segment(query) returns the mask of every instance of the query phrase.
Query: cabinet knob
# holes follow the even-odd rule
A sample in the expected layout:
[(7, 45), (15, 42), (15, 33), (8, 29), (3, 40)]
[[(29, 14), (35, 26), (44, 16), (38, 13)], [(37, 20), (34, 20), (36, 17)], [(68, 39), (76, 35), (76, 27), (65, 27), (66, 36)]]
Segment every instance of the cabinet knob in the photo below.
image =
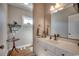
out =
[(39, 41), (36, 42), (39, 43)]
[(64, 56), (64, 54), (61, 55)]
[(46, 51), (47, 51), (47, 49), (43, 49)]
[(79, 46), (79, 42), (77, 45)]
[(1, 44), (0, 49), (3, 49), (4, 47), (4, 45), (2, 45)]
[(71, 35), (71, 33), (68, 34)]

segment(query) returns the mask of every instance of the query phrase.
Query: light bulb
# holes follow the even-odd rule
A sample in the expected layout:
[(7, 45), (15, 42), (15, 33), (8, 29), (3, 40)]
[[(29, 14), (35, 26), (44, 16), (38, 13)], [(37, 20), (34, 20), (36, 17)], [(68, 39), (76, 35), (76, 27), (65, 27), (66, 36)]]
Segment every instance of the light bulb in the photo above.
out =
[(59, 8), (60, 6), (59, 2), (58, 4), (57, 2), (55, 8)]
[(28, 5), (30, 3), (25, 3), (23, 4)]
[(62, 7), (57, 10), (63, 10), (63, 7)]
[(54, 13), (58, 12), (58, 10), (54, 10)]
[(52, 5), (50, 8), (50, 11), (53, 11), (54, 9), (54, 7)]

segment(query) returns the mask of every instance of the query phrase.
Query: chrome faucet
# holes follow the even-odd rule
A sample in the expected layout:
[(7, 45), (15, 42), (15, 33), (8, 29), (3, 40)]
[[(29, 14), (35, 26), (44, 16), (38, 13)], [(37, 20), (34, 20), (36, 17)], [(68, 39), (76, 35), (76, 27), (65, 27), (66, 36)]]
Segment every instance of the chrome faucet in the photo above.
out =
[(54, 40), (57, 40), (57, 37), (59, 37), (59, 34), (54, 34)]
[[(55, 39), (56, 41), (58, 36), (59, 38), (59, 34), (54, 34), (54, 41)], [(50, 34), (50, 38), (51, 40), (53, 36), (51, 35)]]

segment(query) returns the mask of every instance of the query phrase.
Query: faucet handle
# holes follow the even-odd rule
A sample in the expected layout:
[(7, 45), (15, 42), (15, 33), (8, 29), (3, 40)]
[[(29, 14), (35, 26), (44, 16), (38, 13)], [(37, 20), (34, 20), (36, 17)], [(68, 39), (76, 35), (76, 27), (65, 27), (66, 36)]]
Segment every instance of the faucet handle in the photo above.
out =
[(56, 34), (54, 34), (54, 40), (56, 40)]
[(79, 43), (76, 44), (79, 46)]
[(59, 37), (61, 35), (57, 34), (56, 36)]
[(56, 34), (54, 34), (54, 37), (56, 37)]

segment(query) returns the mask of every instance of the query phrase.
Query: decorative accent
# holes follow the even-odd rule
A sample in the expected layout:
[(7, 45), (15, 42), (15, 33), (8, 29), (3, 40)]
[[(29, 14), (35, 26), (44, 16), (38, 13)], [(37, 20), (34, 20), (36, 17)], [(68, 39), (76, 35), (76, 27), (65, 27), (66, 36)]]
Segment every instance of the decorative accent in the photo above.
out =
[(48, 36), (49, 32), (49, 25), (47, 25), (47, 33), (46, 33)]
[(15, 33), (17, 30), (18, 32), (18, 30), (21, 26), (22, 25), (18, 25), (16, 21), (14, 21), (14, 24), (8, 24), (8, 26), (11, 34), (13, 30)]
[(37, 32), (37, 36), (40, 36), (39, 32), (40, 30), (40, 25), (38, 25)]
[(18, 52), (15, 45), (15, 41), (17, 41), (21, 39), (16, 39), (15, 36), (16, 31), (18, 31), (20, 29), (21, 25), (18, 25), (16, 21), (15, 20), (13, 24), (8, 24), (9, 28), (10, 31), (8, 31), (12, 34), (12, 38), (7, 40), (9, 42), (13, 42), (13, 48), (8, 52), (8, 56), (15, 54), (19, 53)]
[(52, 35), (50, 35), (50, 39), (52, 39)]
[[(18, 52), (17, 48), (16, 50), (15, 42), (16, 40), (14, 36), (12, 40), (13, 40), (13, 46), (12, 50), (8, 52), (8, 56), (12, 55), (14, 53), (15, 54), (19, 53)], [(17, 40), (19, 40), (18, 38)], [(16, 52), (17, 53), (15, 53), (15, 52)]]
[(42, 37), (46, 37), (46, 33), (44, 29)]

